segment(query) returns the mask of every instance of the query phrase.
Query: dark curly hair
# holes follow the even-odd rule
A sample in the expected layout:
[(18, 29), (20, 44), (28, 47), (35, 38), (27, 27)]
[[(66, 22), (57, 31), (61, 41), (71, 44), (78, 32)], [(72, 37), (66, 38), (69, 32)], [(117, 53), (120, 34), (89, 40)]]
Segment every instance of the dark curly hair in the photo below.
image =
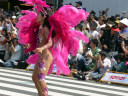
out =
[[(44, 19), (44, 24), (42, 25), (43, 27), (47, 26), (50, 31), (51, 27), (49, 23), (49, 15), (48, 14), (44, 15), (47, 17)], [(52, 34), (52, 38), (54, 38), (56, 36), (56, 32), (53, 30)], [(43, 16), (44, 16), (43, 12), (42, 15)]]

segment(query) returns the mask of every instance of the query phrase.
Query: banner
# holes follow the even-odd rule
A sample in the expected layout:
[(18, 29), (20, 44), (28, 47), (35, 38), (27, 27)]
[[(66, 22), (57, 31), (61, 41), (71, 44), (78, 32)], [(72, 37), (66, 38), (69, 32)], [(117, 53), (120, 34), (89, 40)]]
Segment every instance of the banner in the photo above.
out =
[(33, 64), (29, 64), (27, 68), (25, 69), (28, 70), (33, 71), (35, 67), (35, 65)]
[(101, 79), (100, 82), (107, 82), (116, 83), (128, 85), (128, 74), (119, 72), (115, 72), (109, 71), (108, 73), (107, 71)]
[[(35, 67), (35, 65), (33, 64), (29, 64), (27, 68), (25, 69), (28, 70), (33, 71)], [(51, 71), (56, 73), (56, 66), (53, 66), (53, 71)]]

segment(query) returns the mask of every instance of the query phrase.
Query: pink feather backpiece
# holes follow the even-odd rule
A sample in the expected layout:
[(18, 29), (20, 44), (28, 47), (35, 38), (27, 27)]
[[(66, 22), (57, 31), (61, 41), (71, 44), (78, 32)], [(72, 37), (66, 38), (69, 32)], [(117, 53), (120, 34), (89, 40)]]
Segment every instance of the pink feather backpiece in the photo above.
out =
[(27, 49), (25, 49), (25, 53), (29, 52), (27, 51), (32, 51), (36, 49), (37, 45), (37, 40), (36, 39), (37, 37), (36, 36), (38, 32), (39, 26), (40, 25), (36, 22), (36, 18), (37, 14), (35, 12), (31, 11), (28, 11), (24, 10), (21, 12), (26, 14), (25, 15), (19, 18), (19, 21), (16, 25), (17, 29), (18, 27), (19, 32), (18, 37), (21, 38), (17, 41), (20, 41), (18, 42), (25, 45), (29, 43), (31, 44), (31, 48)]
[(46, 8), (50, 8), (50, 6), (46, 4), (46, 0), (45, 1), (41, 0), (18, 0), (24, 2), (26, 3), (24, 4), (28, 4), (35, 7), (32, 8), (35, 9), (39, 12), (45, 13), (43, 12), (47, 13), (44, 8), (45, 7)]
[[(85, 10), (75, 8), (75, 7), (68, 5), (66, 5), (62, 7), (56, 12), (51, 16), (49, 17), (49, 21), (51, 28), (49, 37), (50, 36), (52, 36), (52, 33), (53, 29), (56, 33), (56, 35), (53, 39), (54, 44), (52, 48), (49, 49), (51, 50), (53, 57), (53, 61), (49, 69), (48, 74), (48, 75), (52, 73), (53, 67), (55, 65), (57, 69), (56, 75), (60, 75), (60, 73), (67, 75), (70, 73), (70, 70), (68, 66), (68, 55), (71, 54), (74, 56), (76, 55), (79, 48), (79, 40), (82, 40), (87, 43), (89, 42), (88, 38), (83, 34), (80, 32), (75, 30), (71, 30), (72, 27), (74, 27), (83, 20), (86, 20), (89, 14), (84, 11)], [(25, 44), (29, 43), (33, 46), (29, 49), (26, 49), (25, 52), (31, 51), (36, 49), (37, 45), (36, 37), (38, 32), (39, 25), (36, 21), (36, 18), (37, 14), (31, 11), (24, 11), (22, 12), (27, 14), (20, 18), (19, 17), (19, 22), (17, 23), (17, 27), (18, 27), (20, 32), (19, 33), (20, 40), (19, 41), (20, 43)], [(33, 55), (32, 55), (27, 59), (27, 63), (32, 64), (36, 64), (36, 62), (38, 59), (38, 55), (37, 53)], [(30, 1), (34, 1), (32, 0), (27, 0)]]
[[(49, 18), (49, 22), (51, 26), (57, 34), (55, 38), (53, 39), (55, 44), (54, 45), (52, 49), (51, 48), (53, 55), (53, 62), (49, 70), (48, 74), (50, 74), (52, 72), (54, 64), (56, 66), (57, 70), (56, 74), (59, 75), (61, 73), (67, 75), (71, 72), (70, 71), (68, 67), (68, 56), (71, 52), (72, 56), (74, 56), (76, 55), (79, 48), (79, 41), (80, 39), (87, 43), (89, 42), (88, 38), (83, 34), (80, 32), (75, 30), (71, 30), (71, 27), (74, 27), (83, 20), (86, 20), (89, 13), (88, 13), (81, 9), (78, 9), (70, 5), (66, 5), (62, 7)], [(52, 29), (51, 32), (49, 33), (52, 33)]]

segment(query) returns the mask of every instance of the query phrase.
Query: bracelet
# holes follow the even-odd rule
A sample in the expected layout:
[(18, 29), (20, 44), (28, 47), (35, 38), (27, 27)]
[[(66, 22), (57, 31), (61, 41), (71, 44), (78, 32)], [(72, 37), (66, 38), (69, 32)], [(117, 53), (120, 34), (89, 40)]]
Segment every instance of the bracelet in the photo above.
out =
[(125, 49), (125, 47), (122, 47), (122, 49)]

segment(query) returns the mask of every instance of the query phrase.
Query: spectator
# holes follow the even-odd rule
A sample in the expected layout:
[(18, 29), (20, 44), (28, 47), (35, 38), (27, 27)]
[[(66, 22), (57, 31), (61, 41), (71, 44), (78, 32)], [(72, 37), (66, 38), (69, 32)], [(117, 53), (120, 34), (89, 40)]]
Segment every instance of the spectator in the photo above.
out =
[(126, 67), (124, 58), (126, 57), (122, 55), (124, 54), (119, 54), (115, 56), (114, 57), (115, 61), (114, 64), (114, 68), (116, 72), (126, 72)]
[(106, 30), (110, 30), (114, 24), (112, 21), (107, 21), (106, 24), (106, 28), (105, 26)]
[[(11, 51), (11, 55), (9, 59), (10, 60), (6, 60), (8, 61), (2, 64), (6, 67), (13, 67), (15, 62), (18, 60), (20, 60), (21, 56), (21, 47), (18, 42), (18, 40), (19, 39), (15, 38), (11, 41), (10, 40), (10, 44), (8, 42), (6, 45), (6, 52), (10, 53)], [(11, 46), (11, 50), (9, 50), (9, 45)], [(10, 37), (9, 36), (9, 38), (10, 38)]]
[(86, 64), (86, 59), (84, 58), (85, 57), (80, 54), (77, 54), (76, 58), (77, 62), (77, 68), (78, 72), (86, 72), (87, 71)]
[[(78, 51), (79, 54), (83, 54), (83, 45), (84, 45), (82, 40), (79, 40), (79, 43), (80, 47)], [(75, 30), (82, 32), (83, 28), (84, 27), (80, 24), (78, 24), (75, 28)]]
[(0, 40), (0, 60), (1, 58), (4, 62), (5, 49), (5, 44), (7, 41), (8, 40), (4, 37), (5, 35), (6, 32), (7, 34), (7, 29), (5, 28), (1, 31)]
[(126, 55), (128, 55), (128, 51), (126, 47), (124, 40), (121, 45), (123, 50)]
[(102, 76), (103, 76), (106, 71), (110, 71), (111, 66), (111, 62), (110, 59), (107, 58), (107, 53), (102, 51), (101, 51), (98, 56), (98, 60), (95, 67), (90, 71), (84, 73), (88, 74), (85, 78), (87, 79), (87, 77), (90, 77), (88, 79), (98, 80), (100, 80)]
[[(81, 66), (82, 66), (84, 71), (89, 71), (92, 70), (96, 66), (96, 60), (97, 60), (97, 58), (100, 51), (102, 51), (98, 48), (98, 40), (97, 39), (93, 39), (90, 41), (90, 46), (91, 46), (91, 53), (87, 54), (87, 57), (90, 57), (92, 59), (92, 62), (90, 64), (87, 64), (86, 61), (81, 57), (81, 60), (79, 59), (79, 62), (81, 62), (80, 64), (81, 64)], [(77, 74), (73, 73), (73, 75), (75, 78), (82, 79), (82, 78), (85, 79), (86, 78), (80, 77), (79, 71)], [(87, 65), (84, 67), (85, 64)], [(91, 54), (91, 53), (93, 53)], [(84, 72), (82, 71), (82, 72)], [(79, 63), (78, 63), (79, 64)], [(83, 65), (82, 65), (83, 64)], [(79, 65), (78, 65), (79, 66)]]
[(105, 31), (105, 28), (101, 28), (100, 30), (99, 39), (102, 37)]
[(115, 22), (118, 23), (119, 23), (119, 19), (120, 15), (118, 14), (116, 14), (115, 18)]
[(128, 36), (128, 19), (124, 18), (126, 19), (121, 20), (119, 24), (120, 30), (121, 28), (120, 37), (121, 37), (126, 40), (127, 40)]
[(103, 20), (99, 20), (100, 27), (99, 25), (98, 30), (100, 34), (100, 32), (101, 28), (105, 28), (106, 27), (105, 20), (106, 19), (101, 19)]
[(76, 8), (81, 9), (82, 9), (82, 3), (83, 2), (79, 1), (77, 2), (76, 3)]
[(126, 18), (126, 11), (123, 11), (122, 13), (123, 15), (121, 19), (121, 20), (125, 18)]
[(90, 25), (90, 30), (89, 35), (90, 33), (90, 39), (98, 39), (99, 35), (98, 31), (97, 33), (97, 28), (98, 24), (94, 21), (95, 22), (91, 22)]
[(16, 16), (12, 16), (12, 23), (15, 28), (16, 25)]
[(2, 31), (3, 27), (2, 23), (3, 23), (1, 18), (0, 20), (0, 33)]
[(106, 52), (108, 53), (111, 52), (115, 52), (116, 51), (116, 47), (118, 42), (118, 34), (117, 36), (116, 32), (120, 31), (119, 28), (118, 28), (115, 26), (114, 26), (111, 28), (112, 29), (105, 32), (104, 33), (100, 40), (102, 45), (102, 49)]
[(90, 41), (90, 45), (92, 54), (88, 54), (87, 57), (90, 57), (92, 59), (92, 63), (87, 66), (87, 69), (90, 70), (93, 68), (95, 67), (93, 66), (95, 66), (98, 55), (101, 50), (98, 48), (98, 45), (99, 43), (97, 39), (93, 39)]

